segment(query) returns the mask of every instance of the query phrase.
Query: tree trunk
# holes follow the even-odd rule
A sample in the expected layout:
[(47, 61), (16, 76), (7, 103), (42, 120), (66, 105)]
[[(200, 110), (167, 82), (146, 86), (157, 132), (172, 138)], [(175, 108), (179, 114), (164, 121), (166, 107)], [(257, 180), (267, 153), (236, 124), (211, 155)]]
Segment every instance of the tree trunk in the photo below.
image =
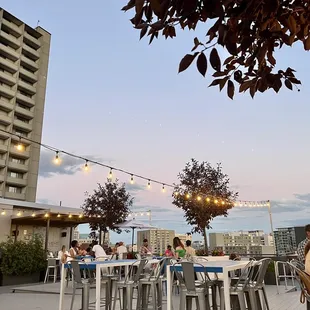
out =
[(208, 255), (208, 243), (207, 238), (206, 229), (204, 226), (203, 231), (204, 243), (204, 247), (206, 255)]
[(106, 228), (104, 231), (103, 238), (103, 245), (105, 242), (106, 232)]

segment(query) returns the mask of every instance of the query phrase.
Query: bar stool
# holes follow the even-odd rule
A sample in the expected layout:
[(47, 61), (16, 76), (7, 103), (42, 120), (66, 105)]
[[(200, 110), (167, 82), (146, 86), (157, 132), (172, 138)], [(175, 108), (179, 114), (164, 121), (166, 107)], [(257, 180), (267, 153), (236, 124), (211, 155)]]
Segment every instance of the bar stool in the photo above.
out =
[(163, 281), (162, 272), (164, 269), (167, 258), (162, 258), (153, 271), (148, 277), (140, 279), (138, 287), (139, 297), (137, 301), (137, 309), (140, 310), (141, 308), (141, 302), (142, 304), (142, 310), (148, 309), (148, 307), (150, 292), (152, 292), (152, 306), (153, 310), (162, 309), (162, 297), (163, 287), (162, 283)]
[[(147, 263), (147, 259), (142, 259), (141, 261), (137, 261), (133, 263), (130, 267), (128, 272), (123, 281), (117, 281), (116, 284), (115, 289), (113, 306), (113, 310), (115, 310), (117, 301), (118, 298), (119, 299), (120, 305), (120, 309), (123, 310), (132, 310), (132, 306), (133, 296), (134, 289), (138, 289), (138, 285), (139, 283), (140, 278), (141, 274)], [(123, 294), (123, 306), (122, 308), (121, 299), (121, 291)], [(138, 291), (138, 295), (137, 299), (139, 300), (140, 299), (140, 295), (139, 290)], [(135, 267), (138, 266), (138, 267), (135, 271)], [(119, 295), (119, 296), (117, 299), (117, 295)]]
[[(52, 277), (54, 278), (54, 283), (56, 282), (57, 276), (57, 262), (55, 258), (48, 258), (47, 268), (44, 283), (46, 283), (49, 278)], [(53, 274), (50, 275), (50, 270), (53, 270)]]

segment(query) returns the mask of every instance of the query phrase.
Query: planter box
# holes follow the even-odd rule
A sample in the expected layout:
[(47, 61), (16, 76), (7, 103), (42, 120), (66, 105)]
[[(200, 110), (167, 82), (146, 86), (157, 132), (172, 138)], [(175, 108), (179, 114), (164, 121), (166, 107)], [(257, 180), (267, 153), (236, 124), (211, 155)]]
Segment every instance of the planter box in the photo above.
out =
[(40, 279), (40, 274), (39, 272), (34, 274), (28, 275), (18, 275), (20, 276), (14, 275), (1, 275), (1, 279), (0, 286), (8, 286), (24, 284), (33, 283), (38, 283)]

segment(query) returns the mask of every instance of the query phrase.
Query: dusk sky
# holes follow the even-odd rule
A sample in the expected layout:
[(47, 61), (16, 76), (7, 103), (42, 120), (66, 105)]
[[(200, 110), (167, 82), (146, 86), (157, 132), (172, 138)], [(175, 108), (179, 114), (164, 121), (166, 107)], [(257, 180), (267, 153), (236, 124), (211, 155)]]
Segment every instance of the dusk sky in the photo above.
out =
[[(290, 48), (286, 47), (276, 54), (279, 66), (283, 69), (289, 66), (297, 70), (296, 76), (303, 82), (300, 92), (282, 89), (278, 95), (271, 90), (252, 99), (248, 94), (236, 94), (234, 102), (228, 98), (225, 90), (221, 94), (217, 88), (207, 88), (211, 80), (202, 78), (194, 67), (181, 74), (177, 74), (178, 65), (182, 57), (191, 50), (194, 36), (203, 37), (207, 29), (200, 26), (197, 32), (177, 31), (177, 38), (172, 40), (161, 38), (148, 45), (148, 39), (139, 40), (139, 32), (133, 29), (129, 19), (133, 13), (126, 14), (120, 10), (127, 1), (83, 1), (1, 0), (1, 6), (33, 27), (38, 23), (52, 34), (43, 138), (45, 144), (81, 155), (98, 158), (102, 162), (168, 183), (177, 182), (177, 174), (192, 157), (213, 163), (222, 162), (224, 172), (229, 175), (232, 187), (239, 192), (240, 200), (272, 200), (274, 227), (305, 224), (310, 213), (309, 165), (310, 145), (310, 103), (309, 56), (300, 45)], [(82, 206), (85, 191), (91, 192), (98, 182), (104, 183), (109, 171), (100, 167), (93, 167), (87, 175), (78, 169), (85, 163), (64, 158), (62, 167), (56, 167), (51, 163), (54, 153), (43, 151), (41, 157), (41, 166), (37, 197), (38, 201), (75, 207)], [(171, 192), (161, 193), (161, 185), (153, 185), (152, 190), (145, 190), (145, 182), (136, 180), (139, 187), (132, 188), (131, 192), (136, 198), (134, 210), (152, 210), (153, 224), (159, 227), (176, 229), (180, 233), (190, 232), (190, 227), (186, 226), (181, 212), (171, 204)], [(233, 209), (227, 218), (216, 219), (213, 223), (213, 231), (260, 229), (270, 231), (268, 210), (246, 209)], [(120, 237), (113, 236), (112, 242), (120, 238), (128, 242), (130, 235), (126, 233)], [(121, 181), (128, 182), (129, 176), (116, 174)]]

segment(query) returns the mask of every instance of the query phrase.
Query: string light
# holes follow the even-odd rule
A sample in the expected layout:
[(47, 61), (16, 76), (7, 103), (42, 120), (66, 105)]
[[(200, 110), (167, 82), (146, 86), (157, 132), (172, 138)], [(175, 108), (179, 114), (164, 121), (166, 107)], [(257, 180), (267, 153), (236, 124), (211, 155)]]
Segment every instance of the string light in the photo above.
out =
[(165, 192), (165, 184), (162, 184), (162, 192)]
[(81, 214), (80, 213), (79, 218), (83, 218), (83, 214)]
[(112, 170), (114, 169), (110, 168), (110, 170), (108, 178), (111, 179), (113, 178), (113, 171)]
[(6, 215), (6, 211), (4, 210), (2, 210), (1, 214), (2, 216)]
[(186, 195), (186, 199), (189, 199), (190, 198), (190, 194), (188, 192)]
[(214, 203), (217, 204), (218, 202), (217, 198), (216, 200), (215, 198)]
[(84, 167), (84, 171), (87, 171), (85, 172), (89, 171), (88, 161), (86, 160)]
[(44, 217), (47, 218), (49, 217), (49, 213), (45, 213)]
[(197, 196), (197, 201), (201, 201), (202, 197), (201, 199), (201, 196)]
[(56, 151), (55, 158), (54, 157), (54, 162), (56, 165), (60, 164), (59, 151)]
[(70, 212), (68, 217), (71, 218), (72, 218), (72, 214)]
[(60, 218), (61, 216), (59, 212), (57, 215), (57, 218)]
[(131, 176), (130, 183), (133, 184), (134, 184), (134, 178), (132, 174)]
[(32, 214), (32, 217), (35, 217), (36, 215), (36, 213), (34, 211)]
[(220, 202), (222, 203), (220, 204), (225, 205), (225, 202), (223, 201)]
[(206, 200), (209, 204), (210, 201), (210, 198), (208, 197), (207, 196)]
[(147, 186), (149, 190), (151, 188), (151, 184), (150, 180), (148, 180), (148, 183)]
[(19, 217), (22, 215), (21, 211), (18, 211), (17, 214), (18, 218)]

